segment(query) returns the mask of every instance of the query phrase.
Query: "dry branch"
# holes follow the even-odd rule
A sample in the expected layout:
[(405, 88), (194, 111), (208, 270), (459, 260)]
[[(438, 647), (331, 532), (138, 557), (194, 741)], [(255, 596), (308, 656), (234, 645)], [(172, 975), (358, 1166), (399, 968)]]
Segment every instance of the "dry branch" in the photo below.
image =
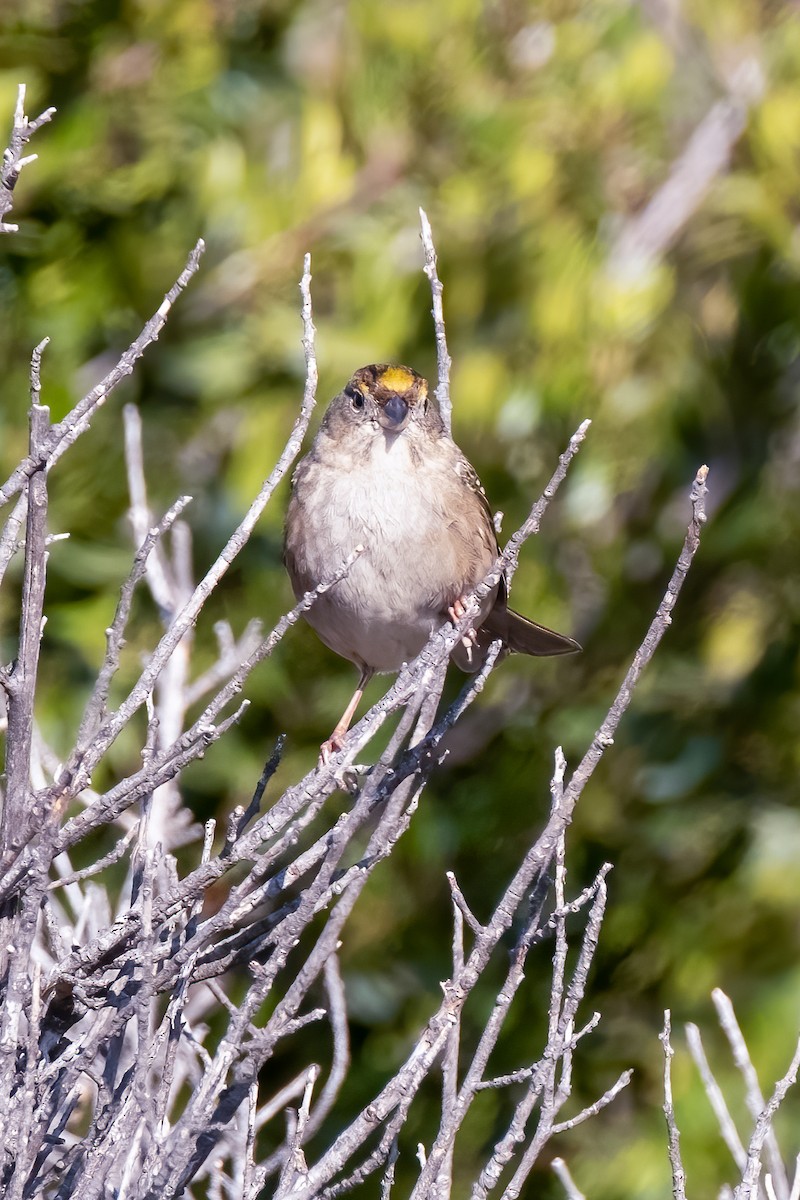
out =
[[(266, 1188), (296, 1200), (343, 1195), (380, 1171), (382, 1196), (392, 1192), (399, 1135), (424, 1081), (443, 1064), (440, 1121), (424, 1153), (412, 1195), (418, 1199), (451, 1195), (463, 1122), (480, 1091), (493, 1086), (507, 1102), (508, 1129), (491, 1148), (471, 1194), (516, 1196), (551, 1138), (596, 1115), (628, 1082), (624, 1074), (593, 1103), (569, 1115), (574, 1053), (600, 1018), (580, 1018), (605, 907), (607, 866), (574, 898), (566, 895), (565, 834), (581, 793), (614, 735), (642, 672), (665, 632), (701, 534), (706, 468), (695, 479), (690, 527), (667, 592), (603, 723), (568, 781), (563, 755), (557, 750), (549, 816), (483, 925), (472, 915), (469, 898), (452, 878), (454, 932), (449, 979), (405, 1062), (348, 1124), (337, 1116), (337, 1100), (350, 1063), (346, 998), (337, 957), (348, 921), (369, 880), (409, 829), (428, 780), (441, 759), (443, 738), (475, 701), (498, 660), (499, 642), (447, 711), (438, 711), (449, 655), (502, 575), (512, 578), (524, 541), (535, 534), (587, 433), (588, 421), (578, 427), (540, 498), (466, 605), (460, 621), (439, 630), (347, 737), (340, 753), (267, 799), (280, 771), (280, 741), (247, 805), (232, 811), (219, 844), (209, 823), (194, 867), (181, 874), (169, 850), (195, 835), (181, 803), (181, 772), (238, 720), (246, 702), (233, 709), (250, 674), (322, 592), (343, 577), (354, 557), (286, 614), (266, 636), (220, 629), (218, 661), (192, 680), (192, 634), (214, 589), (220, 585), (299, 450), (315, 403), (317, 380), (308, 255), (301, 284), (305, 382), (299, 412), (282, 454), (239, 524), (195, 587), (181, 497), (160, 519), (149, 509), (138, 413), (126, 410), (128, 474), (135, 548), (90, 699), (62, 765), (36, 743), (34, 715), (45, 593), (47, 480), (49, 473), (164, 326), (172, 305), (199, 265), (200, 242), (175, 285), (111, 372), (55, 427), (39, 401), (39, 353), (33, 357), (30, 451), (0, 491), (0, 504), (19, 496), (0, 535), (0, 578), (26, 522), (24, 584), (18, 660), (2, 677), (8, 711), (0, 884), (4, 1003), (0, 1020), (0, 1110), (11, 1114), (1, 1147), (0, 1184), (9, 1196), (90, 1199), (112, 1194), (135, 1200), (232, 1193), (254, 1199)], [(490, 1066), (512, 1005), (523, 1003), (530, 956), (554, 943), (548, 1030), (539, 1058), (502, 1077)], [(109, 701), (136, 587), (146, 582), (164, 630), (132, 687), (115, 709)], [(321, 1020), (329, 1025), (327, 1062), (309, 1062), (290, 1084), (272, 1084), (266, 1068), (287, 1042)], [(513, 928), (514, 948), (492, 1010), (474, 1047), (464, 1047), (461, 1024), (472, 997)], [(147, 713), (140, 767), (98, 794), (91, 776), (141, 708)], [(422, 213), (425, 270), (431, 283), (439, 370), (437, 397), (449, 426), (449, 366), (433, 237)], [(73, 868), (71, 851), (126, 818), (129, 831), (88, 867)], [(360, 765), (374, 735), (392, 717), (397, 721), (387, 749), (371, 767)], [(106, 886), (108, 868), (124, 863), (128, 874), (121, 893)], [(569, 922), (583, 921), (573, 965), (568, 969)], [(245, 980), (234, 1004), (223, 977), (236, 969)], [(326, 1149), (315, 1139), (323, 1128), (335, 1131)], [(205, 708), (194, 721), (186, 713), (202, 697)], [(293, 1106), (281, 1133), (274, 1132), (287, 1103)], [(273, 1137), (269, 1153), (260, 1152), (264, 1130)], [(206, 912), (209, 889), (224, 897)], [(15, 123), (17, 141), (35, 126)], [(209, 1024), (224, 1025), (223, 1037), (209, 1036)]]

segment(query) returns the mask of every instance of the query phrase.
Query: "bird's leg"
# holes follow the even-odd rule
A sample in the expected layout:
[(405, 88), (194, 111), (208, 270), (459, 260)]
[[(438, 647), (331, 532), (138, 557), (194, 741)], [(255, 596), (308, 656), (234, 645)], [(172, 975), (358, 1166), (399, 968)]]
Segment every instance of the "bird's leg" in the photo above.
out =
[[(477, 631), (473, 628), (468, 628), (462, 638), (462, 644), (466, 650), (468, 661), (472, 663), (472, 655), (474, 646), (477, 640)], [(457, 598), (454, 602), (447, 610), (451, 620), (455, 624), (463, 617), (466, 611), (462, 598)]]
[(348, 731), (363, 694), (364, 690), (374, 673), (372, 669), (364, 667), (361, 671), (358, 685), (341, 718), (329, 738), (320, 746), (320, 761), (323, 765), (327, 763), (333, 753), (341, 749), (343, 739)]

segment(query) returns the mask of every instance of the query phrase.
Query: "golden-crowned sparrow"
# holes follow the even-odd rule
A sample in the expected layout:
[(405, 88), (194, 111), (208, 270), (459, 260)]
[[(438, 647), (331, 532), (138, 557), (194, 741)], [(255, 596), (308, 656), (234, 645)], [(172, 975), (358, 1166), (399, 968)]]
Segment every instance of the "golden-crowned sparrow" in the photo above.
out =
[[(317, 598), (305, 617), (326, 645), (359, 667), (359, 684), (339, 723), (322, 749), (323, 759), (341, 746), (367, 683), (375, 673), (394, 672), (419, 653), (433, 630), (463, 614), (463, 600), (488, 573), (499, 551), (489, 503), (474, 469), (446, 431), (426, 380), (408, 367), (382, 364), (362, 367), (330, 404), (311, 449), (296, 468), (286, 522), (284, 559), (296, 598), (330, 578), (359, 544), (365, 548), (341, 580)], [(451, 653), (460, 668), (471, 672), (479, 668), (493, 639), (500, 638), (505, 649), (543, 657), (579, 651), (579, 644), (508, 609), (504, 579), (482, 604), (473, 631)]]

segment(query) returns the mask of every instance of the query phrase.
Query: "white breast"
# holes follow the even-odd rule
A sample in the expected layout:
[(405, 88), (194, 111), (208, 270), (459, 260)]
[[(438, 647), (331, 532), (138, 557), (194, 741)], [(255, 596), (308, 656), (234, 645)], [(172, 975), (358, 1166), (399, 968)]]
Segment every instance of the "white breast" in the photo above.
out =
[(420, 503), (419, 486), (412, 474), (412, 449), (404, 437), (387, 438), (377, 435), (368, 460), (359, 462), (357, 474), (316, 461), (308, 485), (325, 502), (304, 509), (307, 564), (313, 580), (318, 583), (331, 574), (331, 563), (341, 564), (360, 543), (365, 548), (344, 579), (316, 602), (306, 617), (324, 641), (337, 653), (379, 671), (394, 671), (417, 654), (434, 628), (439, 626), (457, 583), (453, 548), (442, 536), (442, 522), (433, 496)]

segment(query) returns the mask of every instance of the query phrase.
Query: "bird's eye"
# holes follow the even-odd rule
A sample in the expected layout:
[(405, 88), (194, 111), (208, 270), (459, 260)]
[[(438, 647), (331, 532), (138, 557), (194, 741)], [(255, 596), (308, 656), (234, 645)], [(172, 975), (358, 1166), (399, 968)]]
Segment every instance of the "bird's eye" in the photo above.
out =
[(359, 410), (363, 409), (365, 402), (365, 398), (362, 392), (354, 386), (347, 385), (344, 390), (346, 395), (350, 398), (352, 405), (355, 410)]

